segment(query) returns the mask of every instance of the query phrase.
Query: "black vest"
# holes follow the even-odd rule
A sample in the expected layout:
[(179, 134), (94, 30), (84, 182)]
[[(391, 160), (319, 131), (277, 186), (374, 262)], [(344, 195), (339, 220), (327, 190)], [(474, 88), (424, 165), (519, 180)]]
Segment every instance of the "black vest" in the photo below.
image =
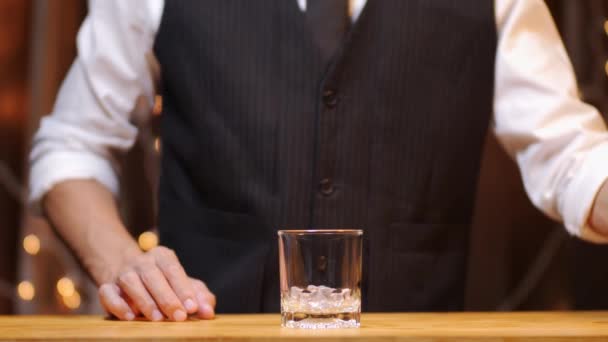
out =
[(288, 228), (362, 228), (365, 233), (364, 278), (363, 283), (364, 311), (437, 311), (462, 309), (468, 238), (482, 146), (492, 112), (496, 33), (493, 0), (369, 0), (333, 61), (322, 61), (305, 17), (294, 0), (263, 0), (168, 1), (154, 48), (162, 69), (163, 116), (162, 121), (163, 150), (159, 196), (159, 227), (163, 244), (175, 249), (190, 276), (204, 280), (218, 297), (218, 312), (279, 311), (279, 291), (276, 230)]

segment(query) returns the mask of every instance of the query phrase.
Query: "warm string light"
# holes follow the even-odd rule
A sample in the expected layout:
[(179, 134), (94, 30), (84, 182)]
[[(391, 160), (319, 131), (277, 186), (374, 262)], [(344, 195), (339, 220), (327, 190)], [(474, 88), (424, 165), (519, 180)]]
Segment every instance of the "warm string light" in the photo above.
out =
[(139, 247), (144, 251), (146, 251), (150, 250), (155, 247), (158, 246), (158, 237), (156, 233), (150, 231), (146, 231), (139, 235), (138, 240)]
[(154, 148), (156, 152), (160, 152), (161, 146), (161, 142), (159, 137), (156, 137), (154, 140)]
[(35, 289), (32, 283), (28, 281), (23, 281), (18, 284), (17, 289), (18, 294), (20, 298), (26, 301), (31, 301), (35, 296)]
[(23, 240), (23, 247), (26, 252), (31, 255), (37, 255), (40, 249), (40, 241), (39, 239), (36, 235), (32, 234), (28, 234)]
[(160, 115), (162, 112), (162, 98), (160, 95), (156, 95), (154, 100), (154, 104), (153, 109), (152, 111), (153, 115)]
[(59, 294), (63, 297), (69, 297), (73, 295), (76, 292), (74, 283), (71, 279), (67, 277), (63, 277), (57, 281), (56, 287)]
[(63, 304), (68, 308), (73, 310), (79, 308), (81, 304), (81, 298), (78, 292), (74, 291), (71, 296), (66, 296), (62, 297)]
[(63, 303), (66, 307), (73, 310), (79, 308), (81, 304), (81, 299), (80, 294), (76, 291), (76, 287), (72, 279), (68, 277), (63, 277), (57, 281), (56, 287), (57, 291), (60, 295)]
[[(23, 247), (26, 252), (31, 255), (37, 255), (40, 250), (40, 240), (35, 234), (30, 234), (23, 238)], [(35, 289), (32, 283), (28, 281), (23, 281), (18, 284), (17, 289), (18, 296), (23, 300), (27, 301), (31, 301), (35, 296)]]

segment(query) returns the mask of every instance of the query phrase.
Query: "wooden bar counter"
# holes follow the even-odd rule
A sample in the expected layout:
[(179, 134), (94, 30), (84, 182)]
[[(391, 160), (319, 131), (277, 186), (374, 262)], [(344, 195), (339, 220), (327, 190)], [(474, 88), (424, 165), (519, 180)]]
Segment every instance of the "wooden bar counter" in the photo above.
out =
[(109, 320), (99, 316), (0, 316), (0, 340), (23, 341), (53, 340), (58, 341), (144, 341), (152, 340), (163, 341), (267, 341), (290, 340), (302, 342), (311, 341), (514, 341), (608, 341), (608, 312), (537, 312), (533, 313), (500, 313), (384, 314), (373, 313), (363, 314), (361, 328), (336, 330), (299, 330), (279, 327), (279, 315), (220, 315), (213, 321), (192, 321), (180, 323), (164, 322), (156, 323), (140, 321), (124, 322)]

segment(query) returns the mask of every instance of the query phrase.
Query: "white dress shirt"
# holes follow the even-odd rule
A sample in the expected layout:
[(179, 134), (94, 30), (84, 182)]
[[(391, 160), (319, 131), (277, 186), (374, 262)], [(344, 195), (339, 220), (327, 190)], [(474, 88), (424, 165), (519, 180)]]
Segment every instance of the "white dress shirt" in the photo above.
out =
[[(569, 233), (594, 241), (603, 240), (588, 228), (587, 221), (595, 196), (608, 174), (608, 136), (604, 122), (597, 110), (580, 100), (573, 70), (562, 42), (544, 0), (495, 0), (496, 22), (498, 32), (493, 129), (502, 144), (519, 165), (527, 193), (534, 204), (549, 216), (563, 222)], [(153, 52), (153, 45), (160, 23), (164, 5), (164, 0), (131, 1), (117, 0), (90, 0), (89, 11), (77, 37), (78, 54), (59, 92), (52, 115), (44, 118), (35, 137), (31, 154), (30, 201), (36, 202), (57, 183), (69, 179), (95, 179), (118, 195), (119, 189), (114, 153), (127, 151), (134, 143), (138, 130), (132, 123), (133, 113), (151, 113), (159, 72)], [(366, 0), (350, 0), (351, 19), (356, 20), (365, 6)], [(301, 10), (306, 11), (306, 0), (296, 0)]]

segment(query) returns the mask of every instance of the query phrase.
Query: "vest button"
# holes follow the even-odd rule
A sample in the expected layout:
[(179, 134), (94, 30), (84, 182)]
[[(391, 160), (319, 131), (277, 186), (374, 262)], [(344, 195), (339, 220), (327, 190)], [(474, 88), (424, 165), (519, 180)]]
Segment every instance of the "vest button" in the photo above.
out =
[(323, 101), (328, 108), (334, 108), (337, 104), (338, 101), (336, 92), (334, 90), (328, 89), (323, 92)]
[(327, 196), (331, 195), (334, 191), (335, 189), (330, 179), (325, 178), (320, 181), (320, 191), (323, 195)]
[(317, 265), (317, 270), (322, 273), (324, 273), (327, 269), (327, 257), (325, 256), (321, 256), (318, 258)]

